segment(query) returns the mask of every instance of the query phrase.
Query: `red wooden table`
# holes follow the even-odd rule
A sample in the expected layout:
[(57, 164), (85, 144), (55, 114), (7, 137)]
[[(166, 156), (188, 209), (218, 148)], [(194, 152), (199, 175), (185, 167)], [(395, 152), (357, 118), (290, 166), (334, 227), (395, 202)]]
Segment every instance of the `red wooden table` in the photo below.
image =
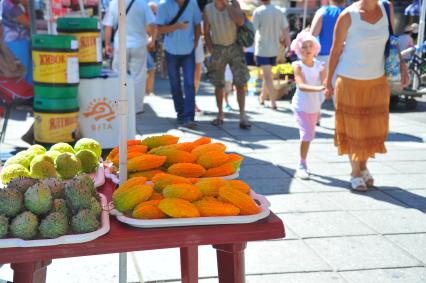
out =
[[(125, 252), (179, 247), (180, 251), (182, 283), (189, 283), (198, 282), (198, 245), (212, 245), (216, 250), (217, 256), (219, 283), (241, 283), (245, 281), (244, 258), (244, 252), (247, 242), (261, 240), (281, 238), (285, 236), (283, 222), (272, 212), (268, 217), (253, 223), (246, 224), (199, 226), (143, 229), (129, 226), (118, 221), (114, 217), (110, 217), (111, 227), (109, 233), (89, 242), (84, 243), (42, 247), (14, 248), (0, 249), (0, 263), (11, 263), (11, 267), (14, 271), (13, 283), (32, 283), (45, 282), (47, 266), (51, 263), (52, 259)], [(114, 185), (107, 179), (105, 184), (100, 191), (110, 198)]]

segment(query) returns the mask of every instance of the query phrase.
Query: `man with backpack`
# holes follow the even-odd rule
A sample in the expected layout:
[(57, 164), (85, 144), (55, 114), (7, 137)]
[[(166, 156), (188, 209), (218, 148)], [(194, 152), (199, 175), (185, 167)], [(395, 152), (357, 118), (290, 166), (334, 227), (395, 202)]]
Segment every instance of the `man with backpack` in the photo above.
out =
[[(135, 109), (137, 114), (143, 113), (144, 99), (147, 70), (147, 47), (152, 46), (155, 40), (157, 31), (155, 23), (155, 18), (150, 8), (145, 0), (126, 0), (126, 42), (127, 62), (128, 70), (134, 82), (135, 100)], [(103, 21), (105, 28), (105, 49), (108, 56), (113, 54), (113, 69), (117, 71), (119, 67), (118, 54), (118, 1), (114, 0), (110, 2), (108, 11)], [(114, 49), (111, 45), (111, 38), (114, 30)]]
[(252, 126), (248, 121), (245, 112), (245, 87), (250, 77), (246, 63), (243, 48), (237, 41), (237, 33), (239, 28), (245, 24), (245, 17), (237, 0), (233, 0), (229, 2), (226, 0), (214, 0), (213, 2), (206, 5), (203, 14), (204, 33), (207, 49), (211, 56), (209, 60), (208, 67), (209, 78), (215, 89), (215, 93), (218, 110), (218, 116), (211, 122), (215, 126), (221, 126), (224, 122), (223, 101), (225, 82), (224, 76), (226, 65), (229, 64), (233, 77), (233, 83), (237, 90), (237, 97), (240, 113), (240, 121), (239, 125), (241, 129), (248, 129)]

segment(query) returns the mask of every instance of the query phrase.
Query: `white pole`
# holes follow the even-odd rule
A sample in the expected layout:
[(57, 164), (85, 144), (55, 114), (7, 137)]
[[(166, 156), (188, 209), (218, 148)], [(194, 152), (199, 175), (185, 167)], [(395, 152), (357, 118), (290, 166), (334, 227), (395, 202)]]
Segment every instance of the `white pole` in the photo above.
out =
[[(118, 41), (119, 75), (119, 82), (120, 86), (119, 91), (119, 122), (120, 126), (119, 131), (119, 172), (120, 184), (123, 184), (127, 179), (127, 146), (128, 128), (127, 130), (128, 100), (126, 91), (127, 85), (127, 71), (126, 44), (126, 19), (125, 8), (126, 0), (118, 0), (118, 12), (119, 17), (118, 22)], [(119, 253), (119, 283), (127, 283), (127, 253)]]
[(81, 15), (82, 17), (86, 17), (86, 15), (84, 5), (83, 0), (79, 0), (78, 2), (79, 4)]
[[(421, 11), (420, 12), (419, 27), (417, 43), (417, 46), (420, 46), (424, 44), (425, 21), (426, 13), (426, 0), (423, 0), (422, 3)], [(419, 87), (419, 83), (420, 83), (417, 77), (418, 76), (414, 76), (413, 83), (413, 88), (415, 91)], [(422, 50), (420, 50), (418, 51), (417, 52), (420, 57), (421, 55)]]
[(303, 20), (302, 30), (304, 30), (306, 26), (307, 14), (307, 12), (308, 0), (304, 0), (304, 5)]
[(54, 34), (53, 28), (53, 24), (54, 18), (53, 20), (52, 5), (52, 0), (48, 0), (50, 1), (47, 1), (47, 6), (48, 4), (47, 11), (47, 26), (48, 34)]

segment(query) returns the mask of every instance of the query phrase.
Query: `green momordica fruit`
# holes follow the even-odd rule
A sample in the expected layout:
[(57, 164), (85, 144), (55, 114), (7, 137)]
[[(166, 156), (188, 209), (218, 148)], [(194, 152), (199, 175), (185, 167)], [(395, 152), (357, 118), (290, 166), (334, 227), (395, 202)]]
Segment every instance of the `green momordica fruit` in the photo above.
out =
[(33, 178), (27, 177), (20, 177), (12, 179), (8, 184), (7, 187), (11, 189), (16, 189), (23, 194), (27, 191), (27, 189), (38, 182), (38, 180)]
[(65, 197), (64, 190), (65, 182), (62, 181), (54, 177), (50, 178), (48, 178), (41, 181), (44, 184), (50, 189), (51, 193), (53, 199), (61, 199)]
[(10, 228), (10, 232), (12, 236), (18, 238), (26, 240), (32, 239), (37, 235), (38, 231), (38, 219), (36, 215), (29, 211), (25, 211), (15, 217), (12, 221), (9, 228)]
[(99, 218), (100, 215), (102, 211), (102, 207), (98, 199), (94, 197), (92, 197), (91, 200), (91, 204), (90, 211), (95, 214), (95, 216)]
[(77, 214), (72, 217), (71, 224), (72, 231), (76, 233), (87, 233), (95, 231), (99, 226), (100, 224), (95, 214), (93, 213), (88, 209), (81, 209)]
[(42, 215), (48, 213), (52, 206), (52, 196), (49, 188), (45, 184), (41, 183), (37, 183), (28, 189), (24, 195), (24, 203), (26, 208), (35, 214)]
[(66, 204), (66, 201), (63, 199), (54, 199), (53, 201), (53, 205), (51, 211), (52, 212), (60, 212), (62, 213), (70, 219), (71, 219), (72, 215), (71, 211)]
[(5, 189), (0, 189), (0, 214), (3, 214), (9, 217), (14, 217), (21, 212), (21, 211), (23, 207), (23, 197), (22, 195), (18, 190), (14, 189), (7, 188)]
[(39, 227), (40, 235), (44, 238), (48, 238), (50, 239), (59, 237), (64, 235), (68, 232), (69, 228), (68, 219), (65, 214), (64, 214), (60, 212), (52, 212), (46, 216), (41, 222)]
[(68, 206), (75, 214), (78, 210), (87, 208), (87, 209), (91, 207), (92, 189), (90, 185), (85, 181), (78, 178), (74, 178), (65, 185), (65, 198)]
[(9, 228), (8, 218), (6, 216), (2, 215), (0, 215), (0, 239), (5, 237), (8, 233), (8, 226)]

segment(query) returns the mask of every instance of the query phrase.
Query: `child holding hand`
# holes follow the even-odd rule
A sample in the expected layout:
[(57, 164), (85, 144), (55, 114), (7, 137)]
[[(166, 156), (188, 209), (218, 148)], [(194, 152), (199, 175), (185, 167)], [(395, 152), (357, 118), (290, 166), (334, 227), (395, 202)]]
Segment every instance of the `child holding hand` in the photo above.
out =
[(310, 143), (315, 138), (315, 128), (320, 116), (320, 110), (324, 95), (323, 95), (325, 88), (323, 84), (326, 76), (326, 70), (323, 63), (315, 59), (320, 50), (320, 45), (316, 38), (310, 34), (302, 31), (292, 43), (291, 48), (297, 55), (300, 60), (293, 62), (294, 75), (297, 88), (292, 100), (292, 109), (299, 128), (300, 138), (300, 161), (296, 173), (296, 177), (303, 179), (309, 179), (309, 174), (306, 161)]

